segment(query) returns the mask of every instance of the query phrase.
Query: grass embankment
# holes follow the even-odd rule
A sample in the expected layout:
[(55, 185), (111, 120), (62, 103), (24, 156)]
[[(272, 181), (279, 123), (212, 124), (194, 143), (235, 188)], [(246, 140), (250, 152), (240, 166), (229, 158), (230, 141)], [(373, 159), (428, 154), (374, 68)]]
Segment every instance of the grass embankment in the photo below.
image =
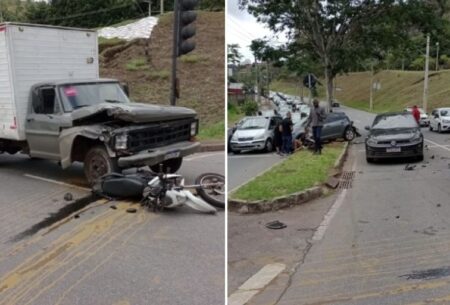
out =
[(228, 123), (228, 127), (232, 127), (236, 123), (245, 116), (245, 115), (244, 111), (234, 104), (229, 104), (228, 107), (227, 111), (228, 115), (227, 119)]
[(277, 165), (269, 171), (258, 177), (231, 194), (231, 198), (251, 201), (269, 199), (302, 191), (321, 183), (325, 182), (338, 157), (343, 152), (344, 142), (335, 142), (325, 146), (321, 155), (314, 155), (309, 151), (303, 150), (294, 154), (280, 164)]
[[(378, 113), (393, 111), (402, 111), (405, 107), (415, 105), (413, 104), (422, 105), (423, 91), (423, 84), (424, 75), (423, 71), (407, 71), (388, 70), (379, 72), (374, 75), (374, 81), (378, 81), (381, 85), (381, 89), (374, 92), (373, 98), (374, 104), (373, 112)], [(369, 101), (371, 72), (358, 72), (345, 75), (341, 75), (336, 78), (336, 85), (338, 89), (336, 92), (336, 98), (345, 105), (351, 107), (367, 111), (369, 111)], [(450, 105), (450, 70), (444, 70), (436, 72), (430, 72), (429, 81), (428, 112), (433, 108)], [(272, 82), (271, 87), (273, 90), (296, 95), (300, 94), (299, 85), (293, 81), (285, 80)], [(323, 98), (325, 94), (323, 86), (319, 86), (319, 96)], [(305, 88), (304, 94), (307, 96), (308, 92)]]
[[(184, 106), (196, 110), (200, 120), (200, 132), (199, 139), (204, 140), (214, 140), (223, 141), (225, 132), (224, 112), (225, 108), (224, 73), (224, 59), (225, 54), (224, 39), (224, 12), (212, 12), (200, 11), (196, 23), (197, 32), (195, 39), (197, 45), (195, 50), (191, 53), (180, 57), (178, 61), (178, 77), (180, 81), (180, 98), (177, 103), (178, 106)], [(129, 84), (131, 97), (135, 101), (169, 105), (170, 89), (170, 79), (172, 48), (172, 31), (173, 15), (169, 13), (161, 16), (149, 40), (140, 39), (130, 44), (119, 40), (114, 41), (102, 40), (101, 45), (102, 60), (101, 65), (101, 77), (116, 78)]]

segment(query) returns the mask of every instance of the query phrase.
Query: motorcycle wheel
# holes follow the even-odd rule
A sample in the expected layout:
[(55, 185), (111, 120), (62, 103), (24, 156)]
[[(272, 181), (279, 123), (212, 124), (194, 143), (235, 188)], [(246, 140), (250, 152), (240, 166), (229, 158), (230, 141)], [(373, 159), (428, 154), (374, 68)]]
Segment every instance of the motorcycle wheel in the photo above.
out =
[[(195, 184), (200, 186), (196, 188), (198, 195), (208, 203), (216, 207), (221, 208), (225, 208), (225, 177), (222, 175), (214, 173), (205, 173), (198, 176), (195, 180)], [(213, 183), (220, 183), (220, 186), (209, 186), (206, 184), (211, 184)]]

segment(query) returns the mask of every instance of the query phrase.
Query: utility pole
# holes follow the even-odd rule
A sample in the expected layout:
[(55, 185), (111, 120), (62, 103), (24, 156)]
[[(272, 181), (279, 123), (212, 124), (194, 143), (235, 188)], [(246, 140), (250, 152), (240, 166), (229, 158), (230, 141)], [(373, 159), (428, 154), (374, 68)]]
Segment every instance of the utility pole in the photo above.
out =
[(430, 36), (431, 35), (427, 34), (426, 57), (425, 64), (424, 88), (423, 95), (423, 109), (425, 113), (427, 112), (428, 94), (428, 83), (429, 65), (429, 61), (430, 41)]
[(436, 71), (440, 70), (439, 69), (439, 42), (436, 42), (437, 55), (436, 56)]
[(312, 105), (312, 94), (311, 79), (311, 73), (308, 74), (308, 79), (309, 95), (309, 105)]
[(255, 60), (256, 78), (256, 87), (257, 101), (259, 105), (261, 102), (260, 88), (259, 71), (258, 64), (256, 56), (255, 55)]
[(270, 70), (269, 72), (270, 65), (269, 61), (266, 61), (267, 67), (267, 90), (268, 92), (266, 93), (270, 95)]
[(369, 107), (370, 111), (373, 111), (373, 92), (374, 82), (373, 84), (374, 76), (374, 65), (372, 61), (371, 64), (371, 70), (370, 87), (370, 92)]
[(161, 15), (164, 14), (164, 0), (161, 0), (160, 3), (160, 13)]

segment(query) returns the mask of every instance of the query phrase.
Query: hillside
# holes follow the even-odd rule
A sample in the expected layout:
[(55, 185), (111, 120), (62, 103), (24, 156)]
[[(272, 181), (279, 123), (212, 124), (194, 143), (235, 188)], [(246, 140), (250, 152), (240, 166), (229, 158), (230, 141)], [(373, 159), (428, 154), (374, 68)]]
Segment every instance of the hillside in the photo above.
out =
[[(196, 22), (197, 34), (195, 38), (197, 46), (193, 52), (179, 59), (178, 76), (180, 80), (181, 97), (178, 101), (178, 105), (193, 108), (199, 113), (202, 138), (218, 138), (223, 139), (224, 129), (224, 61), (225, 52), (224, 39), (224, 12), (207, 12), (201, 11)], [(172, 44), (172, 14), (166, 14), (161, 17), (149, 40), (142, 39), (128, 43), (117, 39), (109, 40), (101, 40), (101, 76), (116, 78), (129, 83), (132, 98), (137, 101), (169, 105)]]
[[(374, 112), (398, 111), (415, 104), (422, 105), (423, 87), (424, 72), (420, 71), (404, 71), (389, 70), (376, 73), (373, 79), (379, 81), (382, 88), (378, 91), (374, 91)], [(336, 85), (338, 89), (336, 92), (336, 97), (339, 101), (348, 106), (369, 111), (370, 72), (359, 72), (338, 76), (336, 80)], [(450, 106), (450, 70), (444, 70), (437, 72), (430, 72), (429, 79), (429, 87), (428, 110), (438, 106)], [(272, 84), (273, 90), (277, 90), (291, 94), (299, 95), (300, 89), (293, 82), (287, 81), (277, 81)], [(325, 95), (323, 87), (319, 87), (319, 92), (322, 98)], [(305, 96), (307, 96), (307, 90), (305, 90)]]

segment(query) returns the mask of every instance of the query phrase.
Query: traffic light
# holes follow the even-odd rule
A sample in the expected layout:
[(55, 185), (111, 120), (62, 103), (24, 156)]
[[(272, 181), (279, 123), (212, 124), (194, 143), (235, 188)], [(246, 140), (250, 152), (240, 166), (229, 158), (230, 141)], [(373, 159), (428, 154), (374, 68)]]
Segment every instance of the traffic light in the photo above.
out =
[(194, 10), (198, 4), (198, 0), (179, 0), (178, 7), (178, 53), (177, 55), (178, 57), (189, 53), (194, 50), (196, 46), (195, 42), (191, 38), (195, 37), (196, 31), (196, 27), (192, 24), (197, 18), (197, 14)]
[(317, 81), (313, 74), (310, 73), (305, 76), (303, 80), (303, 85), (308, 88), (310, 89), (315, 88)]

